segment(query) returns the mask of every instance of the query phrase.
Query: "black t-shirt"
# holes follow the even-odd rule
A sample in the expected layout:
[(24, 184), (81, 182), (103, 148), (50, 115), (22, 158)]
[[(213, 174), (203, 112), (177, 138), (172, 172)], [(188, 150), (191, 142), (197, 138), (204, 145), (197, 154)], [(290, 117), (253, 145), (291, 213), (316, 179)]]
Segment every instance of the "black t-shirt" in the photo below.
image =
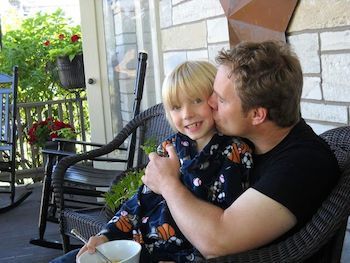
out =
[(302, 119), (279, 144), (267, 153), (259, 155), (253, 155), (254, 165), (251, 180), (253, 188), (288, 208), (297, 217), (297, 225), (280, 238), (283, 238), (290, 235), (299, 229), (308, 221), (317, 210), (335, 185), (338, 179), (340, 174), (337, 161), (326, 142), (316, 135), (310, 127), (306, 123)]

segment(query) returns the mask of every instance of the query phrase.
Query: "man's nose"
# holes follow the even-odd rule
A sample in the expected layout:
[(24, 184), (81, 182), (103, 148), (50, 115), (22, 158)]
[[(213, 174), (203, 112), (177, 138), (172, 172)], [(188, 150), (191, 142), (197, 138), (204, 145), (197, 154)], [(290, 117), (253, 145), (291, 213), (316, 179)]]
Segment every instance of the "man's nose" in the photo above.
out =
[(217, 110), (217, 99), (215, 93), (211, 93), (213, 94), (209, 97), (208, 102), (209, 106), (214, 110)]

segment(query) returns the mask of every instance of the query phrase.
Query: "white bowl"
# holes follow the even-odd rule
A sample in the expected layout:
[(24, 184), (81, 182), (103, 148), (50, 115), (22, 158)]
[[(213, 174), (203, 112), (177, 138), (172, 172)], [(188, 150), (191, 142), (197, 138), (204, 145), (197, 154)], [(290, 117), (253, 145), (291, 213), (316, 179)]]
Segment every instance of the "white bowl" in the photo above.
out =
[[(140, 254), (141, 250), (141, 245), (135, 241), (129, 240), (116, 240), (101, 244), (97, 248), (114, 263), (114, 261), (120, 263), (139, 263)], [(86, 250), (78, 259), (78, 263), (102, 263), (107, 262), (97, 253), (91, 254)]]

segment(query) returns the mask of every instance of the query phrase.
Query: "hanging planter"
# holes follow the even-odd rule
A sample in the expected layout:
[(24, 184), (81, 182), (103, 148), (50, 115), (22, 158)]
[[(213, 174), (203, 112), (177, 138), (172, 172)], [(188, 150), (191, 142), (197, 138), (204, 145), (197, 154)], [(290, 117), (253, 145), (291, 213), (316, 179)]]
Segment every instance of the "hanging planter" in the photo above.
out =
[(85, 77), (83, 59), (83, 54), (79, 54), (74, 57), (72, 61), (71, 62), (68, 56), (61, 56), (57, 57), (57, 64), (58, 76), (62, 87), (68, 89), (86, 88), (85, 79)]
[(42, 43), (48, 50), (48, 57), (53, 63), (57, 62), (57, 73), (59, 81), (62, 87), (68, 89), (86, 88), (85, 81), (84, 67), (83, 60), (81, 35), (79, 31), (74, 33), (69, 31), (63, 31), (55, 38), (51, 39), (47, 39)]

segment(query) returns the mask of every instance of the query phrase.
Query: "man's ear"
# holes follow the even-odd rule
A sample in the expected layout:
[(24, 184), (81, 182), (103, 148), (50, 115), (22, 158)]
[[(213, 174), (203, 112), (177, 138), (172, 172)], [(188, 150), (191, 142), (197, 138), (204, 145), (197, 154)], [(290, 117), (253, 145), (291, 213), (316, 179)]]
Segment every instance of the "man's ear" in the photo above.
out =
[(252, 110), (252, 123), (253, 125), (257, 125), (263, 123), (267, 118), (267, 114), (268, 112), (266, 108), (260, 107)]

